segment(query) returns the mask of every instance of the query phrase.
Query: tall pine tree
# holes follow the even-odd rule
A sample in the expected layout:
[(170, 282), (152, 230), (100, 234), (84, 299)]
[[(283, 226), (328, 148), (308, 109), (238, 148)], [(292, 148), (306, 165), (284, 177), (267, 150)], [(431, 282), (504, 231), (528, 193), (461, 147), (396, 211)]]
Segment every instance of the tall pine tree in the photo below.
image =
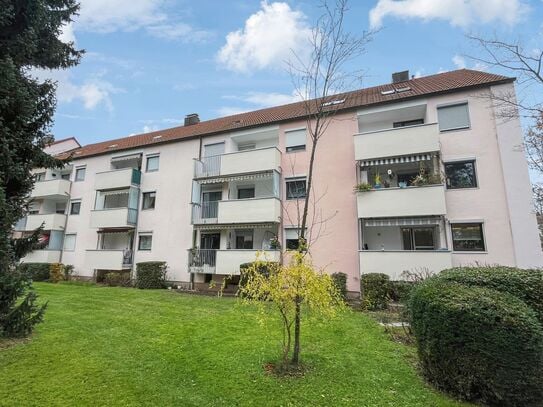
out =
[(55, 83), (48, 81), (40, 82), (29, 74), (33, 68), (52, 69), (68, 68), (79, 63), (83, 51), (76, 50), (73, 43), (63, 43), (59, 38), (62, 29), (77, 13), (79, 6), (76, 0), (0, 0), (0, 336), (23, 336), (29, 334), (35, 324), (41, 320), (45, 308), (35, 305), (36, 296), (28, 276), (19, 272), (16, 266), (19, 260), (37, 240), (39, 230), (34, 232), (29, 238), (16, 240), (11, 239), (14, 223), (26, 214), (26, 202), (35, 182), (30, 172), (34, 168), (60, 168), (64, 163), (44, 153), (42, 149), (54, 140), (50, 130), (56, 105), (55, 92)]

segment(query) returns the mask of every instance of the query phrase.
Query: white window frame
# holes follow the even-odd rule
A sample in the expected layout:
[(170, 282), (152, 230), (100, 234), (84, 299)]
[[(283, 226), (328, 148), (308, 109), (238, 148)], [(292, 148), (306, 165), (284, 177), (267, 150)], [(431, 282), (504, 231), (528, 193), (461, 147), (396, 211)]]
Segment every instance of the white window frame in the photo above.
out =
[[(75, 251), (76, 244), (77, 238), (77, 233), (66, 233), (64, 236), (63, 245), (63, 247), (62, 245), (64, 251)], [(73, 236), (73, 248), (67, 248), (66, 245), (66, 238), (69, 236)]]
[[(75, 167), (74, 176), (74, 182), (84, 182), (86, 177), (86, 165), (82, 166), (79, 166)], [(79, 170), (83, 170), (84, 171), (83, 175), (84, 174), (82, 179), (78, 179), (77, 175)]]
[[(288, 153), (294, 153), (299, 152), (306, 151), (307, 141), (307, 128), (303, 127), (304, 128), (298, 128), (285, 130), (285, 151)], [(304, 143), (302, 144), (294, 144), (290, 146), (288, 145), (287, 141), (289, 133), (299, 132), (303, 131), (305, 136)]]
[[(440, 132), (445, 132), (470, 129), (471, 127), (471, 118), (469, 106), (469, 102), (466, 100), (462, 100), (464, 101), (459, 101), (451, 103), (444, 104), (436, 106), (436, 110), (438, 122), (438, 127)], [(445, 129), (441, 128), (441, 124), (439, 118), (439, 110), (458, 106), (462, 106), (464, 105), (466, 106), (467, 116), (467, 125), (465, 126), (446, 128)]]
[[(293, 177), (289, 177), (285, 178), (285, 194), (286, 200), (291, 200), (304, 199), (307, 195), (307, 177), (305, 176), (291, 176)], [(302, 197), (289, 197), (288, 194), (288, 183), (290, 182), (294, 182), (297, 181), (305, 181), (305, 190), (306, 188), (305, 195)]]
[[(155, 172), (159, 171), (160, 165), (160, 154), (158, 153), (154, 153), (156, 154), (150, 154), (146, 155), (145, 160), (145, 172)], [(149, 160), (155, 158), (158, 160), (158, 164), (156, 169), (149, 169)]]
[[(480, 219), (470, 219), (468, 220), (453, 220), (449, 221), (449, 231), (450, 235), (451, 249), (453, 253), (461, 253), (480, 254), (484, 254), (488, 253), (488, 246), (486, 229), (484, 220)], [(483, 245), (484, 246), (483, 250), (454, 250), (454, 243), (453, 226), (460, 224), (481, 224), (481, 229)]]
[[(139, 234), (138, 232), (137, 249), (139, 251), (146, 251), (148, 252), (152, 250), (153, 240), (153, 233), (151, 232), (140, 232)], [(151, 238), (151, 242), (150, 247), (151, 248), (145, 249), (140, 248), (141, 238), (144, 237), (149, 237)]]
[[(75, 216), (76, 216), (80, 215), (81, 211), (81, 206), (82, 200), (80, 199), (72, 199), (74, 200), (70, 200), (68, 210), (68, 215)], [(74, 203), (78, 203), (80, 204), (79, 209), (79, 213), (76, 214), (72, 213), (72, 204)]]
[[(151, 191), (146, 191), (142, 192), (142, 196), (141, 199), (142, 205), (141, 207), (142, 211), (154, 210), (156, 207), (157, 190), (153, 190)], [(153, 207), (151, 208), (144, 208), (145, 196), (145, 194), (150, 194), (153, 193), (155, 194), (155, 202)]]

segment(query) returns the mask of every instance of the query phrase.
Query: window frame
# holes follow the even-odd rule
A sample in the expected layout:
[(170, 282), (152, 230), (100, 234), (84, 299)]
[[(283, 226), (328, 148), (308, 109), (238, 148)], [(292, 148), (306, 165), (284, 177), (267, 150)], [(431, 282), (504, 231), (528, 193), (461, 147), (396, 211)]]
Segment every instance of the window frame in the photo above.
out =
[[(146, 233), (148, 232), (144, 233), (139, 233), (138, 236), (138, 241), (137, 250), (140, 251), (151, 251), (152, 249), (153, 234), (151, 233)], [(150, 244), (149, 248), (141, 248), (142, 238), (150, 238)]]
[[(450, 222), (451, 242), (453, 252), (483, 253), (487, 251), (487, 247), (484, 228), (484, 221), (468, 221), (464, 222), (458, 221), (460, 222)], [(480, 236), (481, 234), (482, 249), (476, 249), (456, 248), (455, 244), (456, 240), (454, 238), (454, 233), (453, 228), (460, 226), (479, 226)]]
[[(306, 151), (307, 141), (307, 128), (303, 128), (289, 129), (284, 131), (285, 137), (285, 152), (288, 153), (293, 153), (297, 152)], [(305, 136), (304, 144), (300, 144), (289, 146), (287, 146), (287, 143), (288, 133), (299, 132), (304, 130)]]
[[(150, 191), (142, 192), (142, 203), (141, 210), (154, 210), (156, 207), (156, 194), (157, 196), (156, 190), (154, 191)], [(154, 197), (153, 206), (148, 208), (145, 207), (145, 196), (150, 194), (154, 194)]]
[(400, 128), (416, 126), (420, 126), (425, 124), (424, 119), (425, 118), (419, 118), (421, 119), (402, 120), (404, 121), (393, 122), (393, 129)]
[[(62, 246), (62, 250), (70, 252), (75, 251), (76, 244), (77, 238), (77, 233), (65, 233), (63, 240)], [(73, 248), (69, 249), (70, 248), (66, 248), (66, 237), (68, 237), (69, 236), (73, 236), (74, 238), (73, 244)]]
[(34, 174), (35, 180), (35, 182), (44, 182), (46, 177), (46, 173), (47, 172), (43, 171)]
[[(254, 199), (256, 196), (256, 189), (254, 185), (248, 185), (246, 186), (238, 186), (237, 189), (237, 193), (236, 195), (238, 200), (243, 199)], [(240, 193), (241, 191), (245, 191), (247, 190), (252, 190), (253, 192), (253, 196), (248, 198), (242, 198), (240, 197)]]
[[(80, 215), (81, 211), (81, 200), (71, 200), (70, 202), (69, 211), (69, 215), (73, 215), (75, 216)], [(73, 213), (72, 209), (74, 204), (79, 204), (79, 209), (77, 213)]]
[[(468, 189), (474, 189), (479, 188), (478, 174), (477, 169), (476, 163), (476, 159), (467, 159), (463, 160), (448, 161), (443, 163), (444, 170), (445, 176), (445, 185), (447, 190)], [(449, 177), (447, 173), (447, 166), (452, 166), (460, 164), (465, 164), (468, 163), (472, 163), (473, 171), (473, 175), (474, 185), (466, 186), (461, 186), (451, 187), (449, 184)]]
[[(285, 192), (286, 200), (290, 200), (305, 199), (307, 196), (307, 177), (305, 176), (301, 176), (297, 177), (293, 177), (285, 178)], [(288, 184), (294, 182), (300, 182), (303, 181), (304, 183), (304, 192), (303, 196), (289, 197), (289, 189)]]
[[(254, 236), (254, 229), (236, 229), (234, 232), (234, 245), (236, 250), (254, 250), (255, 241)], [(243, 248), (238, 248), (238, 239), (237, 241), (239, 235), (239, 237), (244, 237), (243, 244), (244, 246), (246, 242), (250, 241), (252, 247), (248, 248), (242, 247)], [(245, 238), (249, 236), (250, 236), (250, 240), (245, 240)]]
[[(74, 182), (84, 182), (86, 177), (86, 166), (75, 167), (74, 178)], [(83, 177), (80, 179), (78, 179), (78, 175), (79, 171), (83, 171)]]
[[(147, 173), (151, 172), (155, 172), (159, 171), (160, 165), (160, 154), (156, 153), (158, 154), (152, 154), (146, 155), (145, 164), (145, 172)], [(156, 158), (158, 163), (156, 169), (149, 169), (149, 160), (154, 159)]]
[[(438, 124), (438, 129), (440, 133), (455, 131), (460, 130), (464, 130), (471, 129), (471, 117), (469, 107), (469, 102), (466, 100), (462, 101), (444, 104), (436, 106), (436, 112)], [(441, 128), (441, 124), (439, 118), (439, 109), (445, 109), (450, 108), (458, 106), (462, 106), (466, 105), (467, 115), (467, 126), (454, 127), (443, 129)]]

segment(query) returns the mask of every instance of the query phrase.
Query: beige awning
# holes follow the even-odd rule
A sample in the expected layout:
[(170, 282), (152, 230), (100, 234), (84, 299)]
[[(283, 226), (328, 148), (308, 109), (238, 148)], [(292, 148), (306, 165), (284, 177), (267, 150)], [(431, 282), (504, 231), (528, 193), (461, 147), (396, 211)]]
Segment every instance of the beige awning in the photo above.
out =
[(441, 223), (441, 218), (437, 216), (433, 217), (427, 217), (405, 218), (390, 218), (368, 219), (363, 220), (364, 226), (369, 227), (381, 227), (408, 226), (422, 226), (437, 225)]
[(417, 154), (413, 155), (394, 157), (382, 158), (378, 159), (366, 160), (361, 161), (360, 164), (362, 167), (384, 165), (397, 164), (414, 162), (427, 161), (432, 159), (432, 154)]
[(113, 163), (122, 161), (131, 160), (138, 160), (140, 159), (142, 155), (141, 153), (136, 153), (138, 154), (131, 154), (113, 157), (111, 158), (111, 162)]
[(276, 224), (270, 223), (263, 223), (261, 224), (214, 224), (198, 225), (194, 225), (194, 229), (205, 230), (217, 230), (217, 231), (229, 229), (272, 229), (276, 227)]
[(219, 176), (221, 177), (208, 178), (197, 180), (198, 183), (203, 184), (222, 183), (236, 181), (256, 180), (265, 179), (269, 179), (273, 178), (273, 172), (269, 171), (269, 172), (258, 173), (252, 174), (236, 175), (232, 176)]

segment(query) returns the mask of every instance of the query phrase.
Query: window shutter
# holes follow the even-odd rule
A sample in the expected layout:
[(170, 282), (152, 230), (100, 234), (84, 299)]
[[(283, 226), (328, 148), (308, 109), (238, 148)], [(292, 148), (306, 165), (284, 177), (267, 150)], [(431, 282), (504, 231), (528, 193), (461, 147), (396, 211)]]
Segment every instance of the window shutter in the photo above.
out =
[(470, 126), (468, 106), (466, 102), (461, 104), (448, 106), (438, 107), (438, 112), (439, 130), (441, 131), (465, 128), (467, 128)]
[(287, 149), (290, 147), (301, 146), (305, 146), (306, 144), (306, 129), (303, 129), (299, 130), (289, 131), (285, 133), (286, 140), (285, 143)]

